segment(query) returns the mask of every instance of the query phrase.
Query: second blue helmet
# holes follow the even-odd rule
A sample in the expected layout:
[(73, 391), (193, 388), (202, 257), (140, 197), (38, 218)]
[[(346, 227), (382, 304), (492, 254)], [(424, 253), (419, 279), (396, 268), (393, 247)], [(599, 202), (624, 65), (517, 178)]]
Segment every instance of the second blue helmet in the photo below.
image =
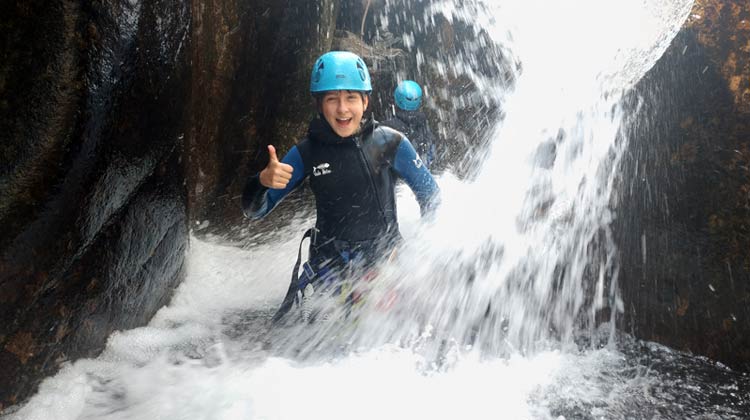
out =
[(310, 90), (313, 94), (327, 91), (342, 90), (362, 91), (368, 93), (372, 91), (371, 80), (367, 67), (362, 58), (353, 53), (345, 51), (331, 51), (318, 58), (313, 67), (311, 77)]
[(408, 111), (414, 111), (420, 107), (422, 99), (422, 90), (418, 83), (411, 80), (406, 80), (399, 83), (394, 92), (395, 101), (397, 106), (401, 109)]

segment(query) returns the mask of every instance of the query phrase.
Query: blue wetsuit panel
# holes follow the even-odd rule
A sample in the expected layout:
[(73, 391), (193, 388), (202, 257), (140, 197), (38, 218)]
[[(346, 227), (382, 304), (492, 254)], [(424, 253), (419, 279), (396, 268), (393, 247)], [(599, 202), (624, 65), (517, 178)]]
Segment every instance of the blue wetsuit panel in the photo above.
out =
[(437, 196), (439, 189), (431, 174), (422, 160), (418, 157), (416, 152), (410, 141), (404, 137), (399, 145), (394, 159), (393, 168), (399, 175), (404, 180), (414, 193), (419, 203), (423, 213), (428, 208), (435, 204), (431, 201)]

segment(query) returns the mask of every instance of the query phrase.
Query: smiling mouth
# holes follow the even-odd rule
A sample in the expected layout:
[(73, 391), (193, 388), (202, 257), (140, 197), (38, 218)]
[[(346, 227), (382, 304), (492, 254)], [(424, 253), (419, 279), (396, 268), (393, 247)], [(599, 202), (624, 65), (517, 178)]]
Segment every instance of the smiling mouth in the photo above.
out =
[(340, 119), (342, 118), (336, 118), (336, 123), (339, 125), (348, 125), (352, 120), (352, 118)]

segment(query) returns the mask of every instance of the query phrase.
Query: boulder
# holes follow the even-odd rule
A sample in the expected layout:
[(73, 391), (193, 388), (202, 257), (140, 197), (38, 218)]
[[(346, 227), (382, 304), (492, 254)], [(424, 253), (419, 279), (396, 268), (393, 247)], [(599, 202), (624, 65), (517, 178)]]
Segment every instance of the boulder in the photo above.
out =
[(143, 325), (168, 299), (171, 291), (181, 279), (188, 240), (183, 161), (184, 104), (189, 94), (189, 9), (184, 3), (170, 0), (98, 2), (19, 0), (0, 5), (0, 25), (3, 29), (0, 58), (0, 223), (4, 228), (0, 248), (0, 408), (20, 402), (33, 393), (41, 379), (54, 373), (62, 363), (99, 353), (111, 331)]
[(712, 358), (737, 369), (750, 371), (750, 3), (738, 0), (697, 0), (687, 22), (664, 55), (637, 85), (627, 101), (629, 109), (635, 110), (633, 122), (625, 131), (630, 143), (624, 167), (615, 227), (621, 260), (620, 284), (625, 305), (622, 327), (639, 337)]

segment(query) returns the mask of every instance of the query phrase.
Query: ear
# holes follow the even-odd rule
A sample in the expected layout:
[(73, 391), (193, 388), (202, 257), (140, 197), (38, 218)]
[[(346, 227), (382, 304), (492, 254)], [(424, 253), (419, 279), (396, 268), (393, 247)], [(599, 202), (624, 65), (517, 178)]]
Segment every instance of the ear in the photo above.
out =
[(364, 94), (363, 97), (364, 110), (367, 110), (369, 103), (369, 95)]

